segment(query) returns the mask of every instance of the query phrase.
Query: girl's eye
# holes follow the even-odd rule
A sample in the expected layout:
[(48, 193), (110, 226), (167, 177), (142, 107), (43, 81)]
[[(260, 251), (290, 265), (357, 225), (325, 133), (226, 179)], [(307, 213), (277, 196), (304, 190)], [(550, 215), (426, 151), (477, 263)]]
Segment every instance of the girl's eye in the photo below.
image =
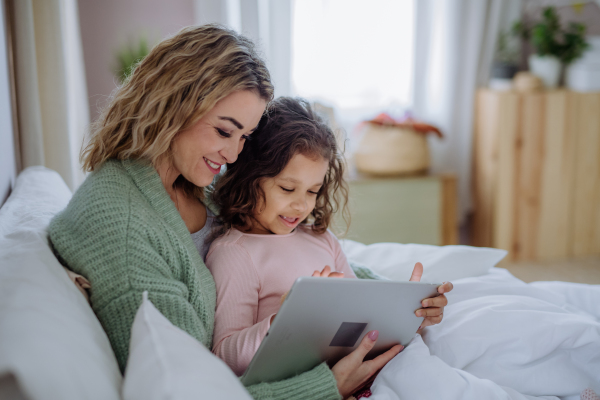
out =
[(215, 128), (219, 135), (225, 138), (230, 138), (231, 136), (232, 135), (219, 128)]
[(318, 192), (311, 191), (307, 191), (311, 194), (314, 195), (318, 195)]
[(281, 189), (286, 192), (293, 192), (293, 189), (288, 189), (280, 186)]

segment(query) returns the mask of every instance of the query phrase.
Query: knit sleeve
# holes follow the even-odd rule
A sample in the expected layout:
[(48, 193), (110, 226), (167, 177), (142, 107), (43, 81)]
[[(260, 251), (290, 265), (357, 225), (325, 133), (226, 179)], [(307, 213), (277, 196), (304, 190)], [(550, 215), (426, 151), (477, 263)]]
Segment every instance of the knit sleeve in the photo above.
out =
[[(149, 291), (149, 298), (159, 311), (173, 323), (207, 346), (211, 345), (214, 310), (214, 284), (208, 272), (202, 274), (191, 268), (185, 269), (181, 267), (189, 253), (175, 242), (168, 240), (168, 235), (156, 218), (149, 218), (139, 202), (132, 206), (130, 199), (132, 190), (131, 186), (123, 185), (112, 189), (117, 195), (112, 196), (109, 201), (102, 199), (97, 189), (87, 196), (88, 186), (83, 186), (66, 209), (52, 220), (49, 229), (49, 237), (54, 248), (71, 270), (86, 277), (91, 283), (91, 305), (108, 337), (121, 370), (124, 371), (128, 358), (131, 329), (135, 315), (141, 303), (143, 290)], [(200, 294), (189, 294), (193, 289)]]
[(308, 399), (331, 400), (340, 400), (341, 396), (338, 391), (337, 387), (337, 383), (333, 374), (326, 364), (323, 363), (309, 371), (289, 379), (271, 383), (262, 383), (245, 387), (255, 400), (304, 400)]
[[(120, 269), (126, 272), (129, 281), (127, 287), (123, 289), (122, 294), (99, 307), (94, 307), (98, 317), (108, 335), (116, 355), (120, 367), (123, 372), (128, 358), (131, 329), (135, 315), (142, 301), (142, 293), (148, 290), (148, 298), (159, 311), (172, 323), (189, 334), (208, 347), (211, 343), (212, 331), (212, 310), (206, 309), (205, 315), (201, 315), (188, 300), (188, 289), (182, 280), (175, 276), (158, 251), (150, 247), (141, 245), (145, 240), (131, 233), (127, 239), (128, 243), (127, 250), (122, 256), (123, 261)], [(94, 282), (91, 289), (94, 291)]]
[(257, 320), (259, 300), (259, 294), (261, 283), (250, 256), (242, 246), (235, 243), (222, 243), (218, 240), (212, 245), (206, 260), (206, 265), (214, 276), (217, 294), (217, 304), (215, 314), (215, 328), (213, 340), (213, 352), (220, 358), (239, 376), (243, 374), (264, 338), (270, 326), (271, 315), (261, 321)]

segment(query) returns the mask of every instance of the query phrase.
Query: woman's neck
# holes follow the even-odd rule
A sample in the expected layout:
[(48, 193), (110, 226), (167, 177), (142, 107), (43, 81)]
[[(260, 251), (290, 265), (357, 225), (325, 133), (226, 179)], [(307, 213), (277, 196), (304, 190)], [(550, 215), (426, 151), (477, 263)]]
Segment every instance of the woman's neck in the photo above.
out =
[(174, 186), (175, 181), (179, 177), (180, 173), (172, 164), (168, 159), (164, 158), (162, 160), (158, 161), (155, 167), (164, 186), (167, 191), (170, 195), (173, 195), (175, 191)]

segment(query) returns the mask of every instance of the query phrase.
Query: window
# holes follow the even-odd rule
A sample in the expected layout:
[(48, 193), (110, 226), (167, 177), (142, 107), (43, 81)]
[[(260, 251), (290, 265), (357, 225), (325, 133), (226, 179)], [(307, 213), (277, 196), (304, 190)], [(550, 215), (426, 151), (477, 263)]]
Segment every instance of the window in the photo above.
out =
[(397, 114), (410, 105), (413, 62), (414, 0), (372, 0), (368, 2), (357, 0), (295, 0), (293, 4), (292, 51), (292, 88), (296, 95), (328, 104), (335, 108), (342, 126), (348, 131), (354, 123), (363, 118), (368, 118), (382, 111)]

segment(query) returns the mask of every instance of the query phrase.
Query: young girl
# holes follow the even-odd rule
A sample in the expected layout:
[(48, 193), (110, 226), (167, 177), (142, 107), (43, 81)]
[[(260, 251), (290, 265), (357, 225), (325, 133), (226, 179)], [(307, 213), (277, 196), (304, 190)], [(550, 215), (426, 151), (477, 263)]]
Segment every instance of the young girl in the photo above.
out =
[(274, 317), (281, 305), (282, 297), (300, 276), (321, 276), (355, 278), (338, 241), (328, 229), (335, 211), (346, 206), (347, 190), (343, 177), (344, 168), (334, 135), (328, 126), (317, 117), (305, 101), (282, 97), (274, 102), (236, 162), (219, 181), (213, 199), (221, 209), (222, 235), (213, 242), (205, 261), (216, 282), (217, 300), (213, 351), (239, 375), (243, 374), (266, 334)]

